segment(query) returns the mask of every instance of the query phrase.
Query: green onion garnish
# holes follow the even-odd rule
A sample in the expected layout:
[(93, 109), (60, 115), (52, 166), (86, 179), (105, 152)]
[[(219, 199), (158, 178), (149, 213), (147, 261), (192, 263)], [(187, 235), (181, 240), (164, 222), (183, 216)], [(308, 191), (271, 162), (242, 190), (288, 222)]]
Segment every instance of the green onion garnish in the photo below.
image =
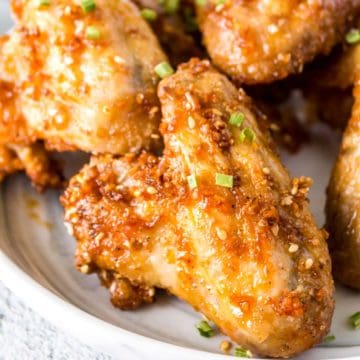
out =
[(250, 351), (241, 347), (236, 347), (234, 350), (234, 354), (236, 357), (240, 357), (247, 358), (252, 356), (250, 355), (252, 355)]
[(207, 0), (195, 0), (196, 5), (200, 6), (204, 6), (205, 5)]
[(351, 324), (354, 329), (360, 329), (360, 311), (355, 313), (349, 318)]
[(233, 186), (233, 176), (219, 173), (216, 173), (215, 179), (216, 185), (222, 186), (225, 187), (232, 188)]
[(230, 124), (235, 126), (240, 127), (244, 121), (245, 117), (245, 115), (241, 112), (236, 112), (231, 114), (229, 121)]
[(360, 40), (360, 31), (357, 29), (351, 29), (347, 34), (345, 39), (348, 44), (354, 44), (359, 42)]
[(141, 14), (144, 19), (151, 22), (152, 21), (156, 20), (157, 16), (157, 13), (153, 9), (145, 8), (141, 10)]
[(39, 6), (49, 6), (50, 4), (50, 0), (39, 0)]
[(173, 14), (177, 12), (179, 8), (180, 2), (180, 0), (166, 0), (164, 4), (164, 9), (167, 14)]
[(193, 174), (194, 175), (187, 176), (187, 179), (189, 187), (191, 190), (197, 187), (197, 180), (195, 175)]
[(82, 0), (82, 1), (81, 5), (83, 10), (86, 14), (91, 12), (95, 10), (96, 6), (94, 0)]
[(162, 79), (167, 77), (173, 74), (174, 72), (173, 68), (171, 66), (168, 62), (163, 62), (156, 65), (154, 69), (156, 74)]
[(99, 29), (94, 26), (88, 26), (86, 30), (86, 35), (87, 39), (94, 40), (96, 40), (100, 38), (101, 37), (101, 33), (100, 33)]
[(223, 5), (224, 4), (226, 0), (216, 0), (216, 5), (218, 6), (219, 5)]
[(200, 321), (200, 322), (196, 327), (199, 332), (201, 336), (208, 338), (214, 335), (214, 329), (209, 325), (207, 321), (203, 320), (204, 321)]
[(323, 343), (327, 343), (326, 344), (331, 342), (335, 340), (337, 338), (333, 335), (329, 335), (327, 336), (323, 339)]
[(246, 140), (247, 140), (251, 143), (255, 140), (256, 136), (256, 134), (249, 128), (245, 128), (241, 131), (240, 136), (240, 141), (243, 142)]

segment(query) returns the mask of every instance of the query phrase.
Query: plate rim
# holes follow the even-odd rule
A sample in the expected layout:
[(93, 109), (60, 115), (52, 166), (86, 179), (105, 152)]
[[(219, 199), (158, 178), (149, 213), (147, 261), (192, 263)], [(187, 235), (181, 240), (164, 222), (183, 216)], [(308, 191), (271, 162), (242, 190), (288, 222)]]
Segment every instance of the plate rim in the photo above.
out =
[[(157, 358), (162, 358), (163, 355), (171, 355), (173, 359), (181, 351), (181, 357), (187, 356), (187, 359), (193, 359), (221, 360), (234, 357), (230, 355), (214, 353), (190, 348), (161, 341), (132, 332), (107, 322), (81, 309), (55, 294), (30, 276), (20, 267), (0, 248), (0, 279), (7, 288), (9, 289), (27, 305), (37, 313), (50, 322), (65, 332), (72, 335), (84, 343), (105, 353), (116, 357), (118, 354), (109, 349), (110, 341), (104, 345), (104, 338), (117, 339), (116, 343), (128, 344), (143, 347), (147, 346), (159, 349), (162, 353), (157, 353)], [(338, 360), (359, 359), (360, 353), (360, 346), (340, 346), (327, 349), (341, 356), (331, 359)], [(351, 356), (343, 357), (344, 351), (352, 350)], [(327, 348), (314, 348), (314, 352), (322, 351)], [(99, 327), (104, 334), (100, 337), (95, 335), (99, 333)], [(317, 354), (321, 357), (316, 357), (317, 360), (325, 359), (322, 354)], [(67, 322), (70, 318), (72, 322)], [(32, 295), (28, 296), (31, 291)]]

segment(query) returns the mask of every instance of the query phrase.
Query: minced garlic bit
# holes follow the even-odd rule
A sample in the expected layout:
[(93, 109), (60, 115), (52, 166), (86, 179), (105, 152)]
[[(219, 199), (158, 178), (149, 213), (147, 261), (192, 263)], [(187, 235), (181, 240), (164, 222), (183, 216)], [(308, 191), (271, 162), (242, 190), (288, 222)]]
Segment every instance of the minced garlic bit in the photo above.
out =
[(305, 261), (305, 268), (308, 270), (312, 267), (314, 262), (313, 259), (309, 258)]
[(286, 205), (288, 206), (292, 204), (293, 202), (292, 196), (288, 195), (289, 196), (285, 196), (281, 201), (281, 205)]
[(147, 193), (152, 195), (157, 193), (157, 192), (156, 188), (152, 186), (148, 186), (146, 192), (147, 190)]
[(270, 169), (268, 167), (264, 167), (262, 170), (265, 175), (269, 175), (270, 173)]
[(227, 236), (227, 235), (226, 231), (218, 227), (216, 229), (217, 236), (222, 240), (226, 240)]
[(271, 228), (272, 233), (276, 236), (277, 236), (279, 231), (279, 227), (278, 224), (274, 224)]
[(188, 125), (190, 129), (194, 129), (196, 124), (194, 118), (190, 116), (188, 118)]
[(141, 195), (141, 191), (138, 189), (137, 189), (133, 192), (133, 196), (135, 197), (139, 197)]
[(81, 266), (79, 270), (80, 270), (80, 272), (84, 274), (88, 274), (90, 272), (90, 268), (88, 264), (85, 264)]
[(299, 247), (297, 244), (292, 243), (289, 247), (288, 251), (291, 253), (294, 253), (298, 251)]
[(226, 340), (224, 340), (220, 343), (219, 347), (222, 352), (227, 353), (228, 353), (232, 346), (232, 343)]

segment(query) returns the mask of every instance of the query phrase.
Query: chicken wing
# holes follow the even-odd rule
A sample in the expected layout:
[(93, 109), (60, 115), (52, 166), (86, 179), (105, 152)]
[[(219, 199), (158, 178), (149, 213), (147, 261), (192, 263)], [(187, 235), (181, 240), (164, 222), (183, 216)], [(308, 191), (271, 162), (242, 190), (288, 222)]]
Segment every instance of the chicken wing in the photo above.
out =
[(0, 81), (0, 137), (2, 140), (0, 147), (0, 182), (8, 175), (19, 171), (24, 170), (36, 188), (41, 191), (48, 187), (60, 187), (64, 184), (60, 169), (57, 163), (50, 156), (41, 143), (35, 142), (35, 139), (28, 135), (26, 124), (21, 112), (16, 93), (13, 85), (4, 81)]
[(124, 306), (139, 305), (141, 294), (130, 303), (138, 286), (148, 302), (156, 287), (163, 288), (184, 300), (217, 324), (224, 333), (256, 353), (269, 356), (286, 357), (296, 354), (318, 343), (328, 331), (333, 310), (333, 284), (330, 272), (330, 263), (324, 233), (317, 228), (308, 209), (307, 193), (310, 182), (308, 178), (291, 179), (272, 148), (265, 119), (242, 90), (238, 91), (226, 78), (211, 67), (208, 61), (193, 60), (180, 66), (176, 74), (161, 81), (158, 92), (162, 107), (163, 120), (160, 128), (165, 140), (164, 154), (161, 158), (145, 153), (118, 158), (107, 155), (94, 157), (71, 182), (62, 199), (67, 227), (77, 240), (76, 264), (83, 272), (102, 271), (109, 275), (114, 300), (128, 301)]
[(330, 233), (329, 246), (332, 256), (335, 277), (345, 284), (355, 288), (360, 289), (360, 73), (358, 69), (357, 79), (354, 91), (355, 103), (353, 109), (352, 116), (343, 136), (342, 144), (336, 164), (334, 168), (328, 189), (327, 212), (327, 227)]
[(21, 145), (16, 145), (0, 146), (0, 182), (8, 175), (21, 171), (25, 171), (26, 174), (30, 179), (34, 187), (40, 192), (49, 187), (54, 188), (62, 188), (65, 184), (61, 169), (57, 161), (52, 159), (41, 143), (36, 143), (27, 146)]
[(236, 81), (242, 83), (266, 83), (287, 77), (291, 73), (301, 72), (304, 64), (312, 60), (316, 55), (329, 53), (333, 46), (342, 39), (360, 10), (360, 0), (317, 0), (313, 1), (303, 0), (258, 0), (254, 1), (234, 0), (227, 0), (219, 2), (215, 0), (208, 0), (197, 4), (197, 10), (200, 28), (203, 34), (203, 41), (214, 63)]
[[(146, 22), (141, 16), (137, 8), (130, 1), (104, 0), (97, 0), (95, 8), (82, 8), (80, 0), (61, 0), (42, 5), (38, 0), (12, 0), (12, 8), (18, 23), (9, 36), (4, 36), (0, 42), (0, 78), (14, 89), (17, 99), (17, 111), (21, 116), (21, 130), (30, 139), (39, 139), (44, 141), (47, 147), (59, 151), (80, 149), (88, 152), (121, 154), (127, 151), (137, 151), (142, 147), (149, 148), (154, 140), (158, 139), (159, 107), (156, 91), (158, 78), (154, 70), (156, 65), (167, 60), (157, 40)], [(7, 144), (14, 127), (17, 127), (17, 120), (6, 122), (2, 120), (0, 134), (5, 133), (5, 137), (0, 136), (0, 144)]]

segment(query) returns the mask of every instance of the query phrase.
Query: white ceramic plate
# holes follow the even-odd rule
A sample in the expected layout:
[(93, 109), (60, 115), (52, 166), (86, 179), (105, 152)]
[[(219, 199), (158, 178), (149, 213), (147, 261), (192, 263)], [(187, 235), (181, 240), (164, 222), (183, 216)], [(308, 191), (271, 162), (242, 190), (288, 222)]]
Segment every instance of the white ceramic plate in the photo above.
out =
[[(0, 188), (0, 275), (3, 282), (12, 290), (43, 316), (76, 336), (85, 342), (117, 357), (121, 357), (125, 347), (131, 348), (133, 353), (147, 358), (168, 359), (225, 359), (218, 349), (219, 343), (224, 337), (219, 334), (210, 339), (199, 337), (194, 325), (199, 321), (200, 317), (191, 307), (176, 299), (165, 295), (161, 296), (154, 305), (148, 306), (134, 312), (122, 312), (112, 307), (109, 301), (108, 292), (100, 286), (96, 276), (85, 276), (77, 272), (73, 267), (74, 239), (68, 236), (62, 223), (63, 213), (58, 201), (59, 193), (50, 192), (40, 195), (33, 190), (23, 175), (9, 178)], [(284, 155), (284, 160), (294, 175), (307, 175), (313, 177), (314, 183), (310, 196), (312, 209), (320, 226), (324, 221), (323, 209), (325, 198), (324, 192), (328, 181), (329, 173), (337, 151), (338, 143), (337, 137), (324, 127), (317, 125), (312, 134), (311, 142), (295, 156)], [(347, 319), (350, 314), (360, 310), (360, 295), (337, 285), (336, 302), (336, 309), (331, 332), (337, 339), (330, 345), (315, 348), (301, 357), (303, 359), (321, 359), (360, 358), (360, 331), (351, 330), (347, 324)], [(0, 32), (6, 31), (11, 25), (7, 0), (0, 0)], [(75, 158), (70, 156), (68, 169), (76, 164)]]

